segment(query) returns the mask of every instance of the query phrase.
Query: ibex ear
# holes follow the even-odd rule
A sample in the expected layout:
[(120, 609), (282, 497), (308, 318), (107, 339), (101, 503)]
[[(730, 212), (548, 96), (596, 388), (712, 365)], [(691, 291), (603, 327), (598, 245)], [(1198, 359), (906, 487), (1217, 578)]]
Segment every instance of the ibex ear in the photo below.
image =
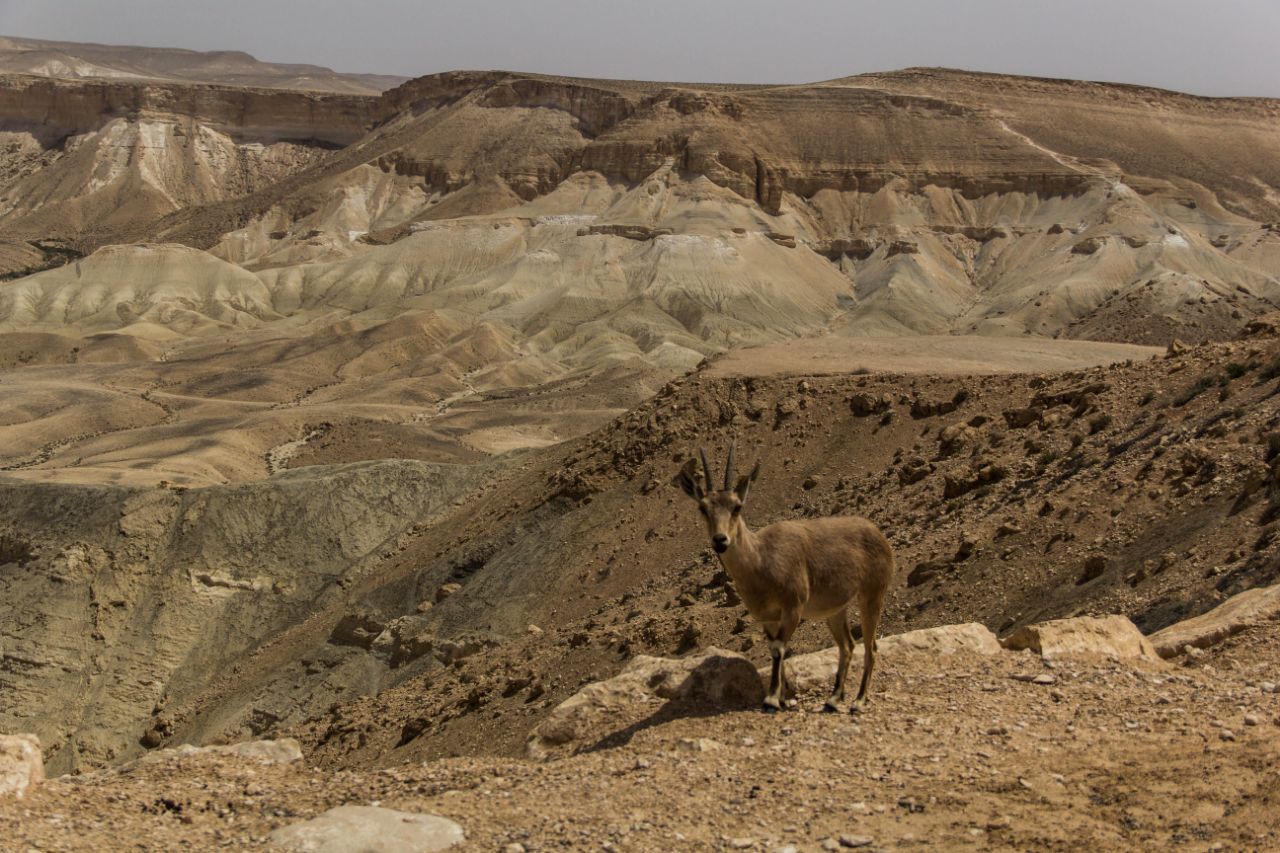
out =
[(704, 495), (697, 466), (697, 460), (690, 458), (672, 479), (672, 483), (677, 485), (691, 498), (695, 500), (701, 500)]
[(760, 468), (759, 462), (757, 462), (749, 475), (744, 475), (739, 477), (735, 487), (735, 491), (740, 501), (745, 503), (751, 484), (755, 481), (759, 474)]

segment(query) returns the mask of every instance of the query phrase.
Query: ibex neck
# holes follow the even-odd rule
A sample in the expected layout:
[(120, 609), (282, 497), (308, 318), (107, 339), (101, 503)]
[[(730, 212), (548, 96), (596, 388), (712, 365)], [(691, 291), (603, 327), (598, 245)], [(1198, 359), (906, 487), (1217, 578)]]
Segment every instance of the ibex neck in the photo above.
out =
[(730, 575), (739, 577), (743, 575), (758, 572), (760, 564), (760, 557), (757, 538), (744, 521), (740, 521), (731, 546), (722, 556), (724, 564)]

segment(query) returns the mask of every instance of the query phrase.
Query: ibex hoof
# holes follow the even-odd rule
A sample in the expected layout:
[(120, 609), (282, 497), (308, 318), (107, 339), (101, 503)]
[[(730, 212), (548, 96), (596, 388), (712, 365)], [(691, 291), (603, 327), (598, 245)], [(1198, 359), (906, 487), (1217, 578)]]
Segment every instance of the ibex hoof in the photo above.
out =
[(761, 709), (765, 713), (779, 713), (782, 709), (780, 705), (770, 700), (765, 700)]
[(849, 713), (852, 714), (859, 714), (863, 712), (865, 708), (865, 700), (855, 700), (851, 705)]
[(823, 713), (839, 713), (840, 709), (836, 702), (833, 700), (829, 700), (824, 703), (822, 710)]

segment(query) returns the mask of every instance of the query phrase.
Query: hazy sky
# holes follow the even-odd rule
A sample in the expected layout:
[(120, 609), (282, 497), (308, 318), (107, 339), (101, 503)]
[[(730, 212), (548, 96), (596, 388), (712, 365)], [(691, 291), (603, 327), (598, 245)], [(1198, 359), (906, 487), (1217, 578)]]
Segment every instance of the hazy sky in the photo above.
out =
[(501, 69), (634, 79), (735, 82), (802, 82), (915, 65), (926, 65), (1147, 84), (1207, 95), (1280, 95), (1280, 2), (1269, 0), (885, 0), (509, 0), (49, 0), (0, 0), (0, 34), (64, 40), (209, 49), (240, 49), (266, 60), (316, 63), (342, 70), (417, 75), (451, 69)]

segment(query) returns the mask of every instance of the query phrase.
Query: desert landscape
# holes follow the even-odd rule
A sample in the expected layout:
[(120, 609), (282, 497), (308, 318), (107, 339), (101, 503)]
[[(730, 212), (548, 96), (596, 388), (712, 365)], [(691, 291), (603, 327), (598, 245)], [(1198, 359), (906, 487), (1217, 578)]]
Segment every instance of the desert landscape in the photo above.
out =
[[(1199, 97), (1139, 86), (920, 68), (782, 86), (643, 82), (462, 70), (409, 78), (260, 61), (244, 53), (120, 47), (2, 37), (0, 55), (0, 836), (20, 850), (189, 849), (762, 850), (1279, 848), (1280, 608), (1280, 99)], [(792, 644), (798, 702), (780, 715), (761, 714), (770, 648), (672, 476), (702, 447), (719, 459), (734, 442), (743, 471), (761, 463), (743, 515), (751, 525), (856, 513), (880, 526), (896, 554), (869, 703), (856, 714), (820, 714), (836, 662), (822, 620), (803, 623)]]

